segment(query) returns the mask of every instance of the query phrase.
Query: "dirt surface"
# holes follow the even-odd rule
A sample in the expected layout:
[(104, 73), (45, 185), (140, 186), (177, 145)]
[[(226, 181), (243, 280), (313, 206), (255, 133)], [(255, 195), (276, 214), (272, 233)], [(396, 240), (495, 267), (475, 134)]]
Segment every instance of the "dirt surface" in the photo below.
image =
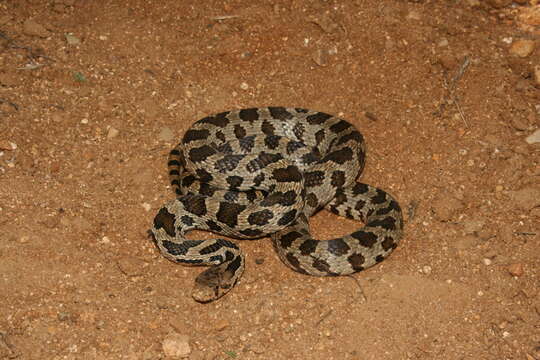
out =
[[(540, 75), (539, 10), (535, 1), (393, 1), (389, 0), (341, 1), (171, 1), (3, 0), (0, 9), (0, 359), (157, 359), (184, 356), (190, 359), (540, 359), (540, 227), (540, 146), (533, 137), (540, 125)], [(239, 242), (247, 257), (247, 269), (236, 289), (217, 302), (201, 305), (189, 297), (193, 282), (200, 270), (165, 261), (146, 234), (157, 209), (173, 196), (167, 181), (166, 155), (191, 123), (207, 114), (238, 108), (271, 105), (305, 107), (339, 115), (356, 124), (367, 140), (368, 158), (362, 181), (386, 189), (399, 200), (405, 212), (406, 235), (395, 253), (382, 263), (353, 277), (317, 278), (296, 274), (280, 263), (268, 239)], [(361, 225), (322, 212), (311, 220), (317, 237), (330, 238), (351, 232)]]

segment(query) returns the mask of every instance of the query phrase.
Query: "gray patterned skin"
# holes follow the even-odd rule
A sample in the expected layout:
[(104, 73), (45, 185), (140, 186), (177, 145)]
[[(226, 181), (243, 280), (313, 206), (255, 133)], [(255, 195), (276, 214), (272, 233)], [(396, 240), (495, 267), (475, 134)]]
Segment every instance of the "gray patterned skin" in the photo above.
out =
[[(244, 256), (236, 245), (224, 239), (188, 240), (184, 234), (193, 229), (206, 230), (240, 239), (251, 239), (270, 236), (281, 260), (295, 271), (316, 276), (333, 276), (351, 274), (367, 268), (383, 260), (395, 249), (404, 232), (400, 206), (387, 192), (355, 181), (364, 167), (365, 151), (363, 137), (354, 126), (344, 120), (324, 113), (298, 108), (268, 107), (230, 111), (206, 117), (194, 123), (184, 136), (182, 142), (170, 153), (168, 166), (171, 183), (178, 197), (159, 210), (154, 220), (152, 231), (156, 245), (165, 257), (175, 262), (194, 265), (211, 265), (197, 277), (192, 295), (199, 303), (212, 301), (228, 293), (244, 271)], [(365, 226), (349, 235), (331, 240), (318, 240), (311, 238), (308, 218), (322, 208), (344, 217), (363, 221)]]

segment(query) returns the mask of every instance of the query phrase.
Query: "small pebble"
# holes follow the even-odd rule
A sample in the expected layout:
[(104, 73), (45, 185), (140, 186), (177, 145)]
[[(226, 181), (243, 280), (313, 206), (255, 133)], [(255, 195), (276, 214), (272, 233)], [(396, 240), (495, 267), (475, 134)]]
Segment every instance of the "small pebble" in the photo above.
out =
[(78, 38), (71, 34), (65, 34), (65, 38), (67, 43), (70, 45), (78, 45), (82, 42)]
[(168, 142), (172, 141), (174, 138), (174, 134), (171, 129), (167, 127), (163, 127), (160, 131), (158, 135), (159, 139), (163, 141)]
[(528, 211), (540, 205), (540, 187), (528, 187), (515, 191), (508, 192), (510, 197), (517, 208)]
[(328, 65), (328, 61), (329, 59), (327, 50), (319, 49), (315, 51), (312, 56), (312, 60), (318, 65), (320, 66), (324, 66)]
[(50, 33), (44, 26), (31, 19), (27, 19), (23, 24), (23, 31), (26, 35), (39, 37), (44, 38), (49, 37)]
[(451, 219), (458, 212), (463, 209), (464, 205), (460, 200), (456, 199), (445, 194), (440, 194), (432, 203), (432, 209), (435, 215), (439, 220), (443, 221), (447, 221)]
[(17, 145), (14, 143), (7, 140), (0, 140), (0, 150), (4, 150), (9, 151), (17, 149)]
[(119, 135), (119, 130), (113, 127), (109, 127), (107, 135), (107, 138), (110, 139), (114, 138)]
[(141, 275), (143, 271), (144, 267), (146, 267), (147, 263), (141, 259), (131, 256), (121, 256), (116, 262), (121, 272), (128, 276), (134, 276)]
[(540, 143), (540, 129), (537, 129), (537, 130), (527, 137), (525, 140), (528, 144)]
[(427, 266), (423, 266), (422, 271), (423, 273), (427, 275), (431, 273), (432, 271), (432, 270), (431, 266), (425, 265)]
[(169, 357), (184, 358), (188, 357), (191, 352), (191, 349), (189, 343), (189, 338), (187, 335), (183, 335), (176, 333), (171, 333), (162, 341), (162, 346), (164, 354)]
[(488, 258), (484, 258), (483, 261), (483, 263), (487, 266), (491, 265), (492, 264), (492, 260)]
[(220, 331), (224, 330), (225, 328), (229, 327), (230, 323), (226, 320), (224, 319), (222, 319), (217, 321), (214, 327), (215, 330)]
[(514, 42), (513, 43), (510, 48), (509, 52), (513, 55), (524, 58), (530, 56), (531, 54), (534, 50), (535, 46), (535, 42), (531, 40), (522, 39)]
[(82, 120), (81, 118), (81, 124), (85, 124), (85, 125), (89, 123), (87, 122), (89, 122), (87, 118), (83, 118)]
[(536, 65), (534, 68), (533, 73), (535, 82), (537, 86), (540, 86), (540, 65)]
[(151, 210), (151, 205), (147, 203), (142, 203), (144, 204), (141, 204), (145, 211), (147, 211), (147, 212)]
[(448, 39), (444, 38), (440, 40), (437, 45), (440, 47), (445, 47), (449, 45)]
[(101, 240), (102, 243), (104, 244), (108, 244), (110, 243), (110, 239), (106, 236), (103, 236)]
[(520, 263), (513, 263), (515, 264), (510, 264), (507, 269), (509, 273), (513, 276), (519, 277), (523, 275), (524, 271), (523, 265)]
[(243, 82), (240, 84), (240, 88), (243, 90), (248, 90), (249, 86), (247, 83)]
[(19, 243), (25, 244), (23, 243), (28, 243), (30, 239), (29, 236), (25, 236), (27, 235), (20, 237), (19, 239)]

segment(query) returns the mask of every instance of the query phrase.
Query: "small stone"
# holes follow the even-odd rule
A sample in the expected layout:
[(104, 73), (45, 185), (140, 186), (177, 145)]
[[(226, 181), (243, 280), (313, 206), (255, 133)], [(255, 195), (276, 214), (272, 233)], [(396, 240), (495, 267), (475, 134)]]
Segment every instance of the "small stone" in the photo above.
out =
[(145, 202), (146, 203), (143, 203), (141, 204), (145, 211), (147, 211), (147, 212), (151, 210), (151, 206), (150, 204)]
[(44, 26), (31, 19), (29, 19), (24, 22), (23, 27), (23, 31), (26, 35), (39, 37), (44, 38), (49, 37), (50, 33)]
[(0, 150), (11, 151), (16, 149), (17, 147), (18, 146), (14, 143), (7, 140), (0, 140)]
[(452, 70), (458, 66), (458, 61), (454, 54), (453, 54), (449, 52), (445, 52), (439, 55), (438, 56), (438, 62), (442, 65), (444, 69), (448, 70)]
[(142, 275), (143, 270), (147, 265), (147, 263), (141, 259), (131, 256), (123, 256), (116, 260), (116, 262), (121, 272), (128, 276), (135, 276)]
[(418, 11), (414, 10), (412, 10), (406, 15), (406, 19), (411, 20), (421, 20), (421, 15)]
[(509, 273), (513, 276), (519, 277), (523, 275), (524, 271), (523, 266), (521, 263), (513, 263), (515, 264), (510, 264), (507, 269)]
[(73, 319), (72, 313), (63, 311), (61, 313), (60, 311), (57, 315), (58, 320), (63, 322), (68, 321), (72, 321)]
[(484, 227), (485, 221), (480, 219), (471, 219), (463, 221), (464, 231), (467, 234), (477, 233), (479, 231)]
[(319, 49), (318, 49), (313, 53), (312, 58), (312, 60), (319, 66), (324, 66), (328, 65), (329, 58), (329, 54), (327, 50)]
[(525, 140), (528, 144), (540, 143), (540, 129), (537, 129), (537, 130), (527, 137)]
[(240, 88), (243, 90), (247, 90), (249, 89), (249, 85), (245, 82), (243, 82), (240, 84)]
[(464, 207), (463, 203), (459, 200), (449, 196), (445, 195), (441, 195), (434, 200), (432, 204), (432, 209), (434, 213), (435, 217), (442, 221), (447, 221), (451, 219), (458, 212)]
[(85, 125), (89, 123), (88, 119), (86, 118), (84, 118), (80, 120), (81, 124)]
[(214, 327), (215, 330), (220, 331), (224, 330), (225, 328), (229, 327), (230, 323), (226, 320), (224, 319), (220, 319), (222, 320), (217, 321)]
[(528, 187), (517, 191), (513, 191), (509, 192), (509, 195), (515, 205), (519, 208), (523, 210), (530, 210), (535, 207), (540, 206), (540, 188), (534, 187)]
[(173, 140), (174, 138), (174, 134), (171, 129), (167, 127), (163, 127), (160, 131), (158, 135), (158, 136), (161, 141), (169, 142)]
[(103, 236), (101, 240), (101, 243), (105, 244), (109, 244), (111, 242), (109, 238), (110, 237), (104, 236)]
[(316, 18), (314, 17), (311, 18), (311, 22), (312, 22), (319, 26), (324, 32), (328, 33), (332, 33), (339, 29), (339, 24), (336, 23), (329, 15), (325, 14), (325, 15)]
[(65, 34), (65, 38), (67, 43), (70, 45), (78, 45), (81, 43), (80, 39), (75, 36), (71, 34)]
[(163, 340), (162, 345), (163, 351), (166, 356), (174, 358), (184, 358), (188, 357), (191, 352), (191, 349), (189, 343), (189, 337), (186, 335), (181, 335), (177, 333), (171, 333)]
[(458, 238), (453, 244), (454, 247), (459, 250), (466, 250), (475, 246), (479, 243), (478, 238), (472, 235), (465, 235), (465, 236)]
[(422, 267), (422, 273), (426, 274), (427, 275), (431, 273), (432, 271), (432, 267), (428, 265), (426, 265)]
[(517, 116), (512, 116), (510, 122), (513, 128), (519, 131), (524, 131), (528, 129), (528, 124), (526, 120), (522, 118)]
[(107, 138), (110, 139), (114, 138), (119, 135), (119, 130), (113, 127), (109, 127), (107, 135)]
[(535, 42), (531, 40), (527, 40), (524, 39), (520, 40), (514, 41), (510, 48), (509, 52), (513, 55), (524, 58), (524, 57), (528, 57), (534, 50), (535, 46)]
[(436, 44), (440, 47), (445, 47), (449, 45), (449, 43), (447, 39), (445, 38), (442, 39)]
[(492, 260), (488, 258), (484, 258), (483, 261), (483, 263), (487, 266), (491, 265), (492, 264)]
[(534, 65), (533, 74), (535, 83), (537, 87), (540, 87), (540, 65), (536, 65), (535, 67)]
[(25, 235), (20, 237), (18, 242), (22, 244), (28, 243), (30, 239), (30, 237)]

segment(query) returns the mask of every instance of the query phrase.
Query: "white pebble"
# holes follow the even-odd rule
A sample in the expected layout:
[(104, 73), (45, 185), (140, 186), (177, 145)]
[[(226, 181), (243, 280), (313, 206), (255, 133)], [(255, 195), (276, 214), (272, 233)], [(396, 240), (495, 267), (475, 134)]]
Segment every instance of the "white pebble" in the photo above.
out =
[(240, 84), (240, 88), (243, 90), (247, 90), (249, 87), (249, 85), (247, 83), (243, 82)]
[(119, 130), (113, 127), (111, 127), (108, 129), (107, 138), (110, 139), (111, 139), (119, 135)]
[(488, 266), (492, 264), (492, 260), (489, 259), (489, 258), (485, 258), (484, 257), (483, 262), (486, 266)]
[(81, 121), (81, 124), (88, 124), (88, 119), (87, 118), (83, 118)]
[(106, 236), (103, 236), (101, 240), (102, 243), (104, 244), (108, 244), (110, 243), (110, 239)]
[(177, 333), (171, 333), (164, 339), (162, 343), (162, 347), (164, 352), (167, 357), (185, 358), (191, 353), (191, 349), (189, 343), (189, 337), (185, 335), (181, 335)]
[(145, 211), (147, 211), (147, 212), (151, 210), (151, 205), (147, 203), (143, 203), (141, 204)]

